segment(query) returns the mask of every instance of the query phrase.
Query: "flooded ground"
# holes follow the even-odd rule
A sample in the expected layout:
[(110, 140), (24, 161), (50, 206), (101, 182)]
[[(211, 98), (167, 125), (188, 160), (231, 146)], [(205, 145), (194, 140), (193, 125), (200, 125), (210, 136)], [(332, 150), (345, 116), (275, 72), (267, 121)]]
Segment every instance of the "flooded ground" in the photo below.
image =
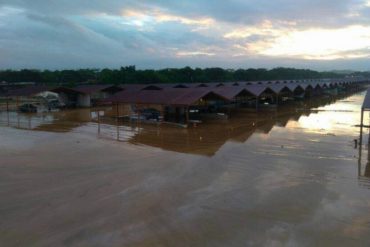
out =
[(370, 246), (370, 166), (368, 162), (367, 142), (368, 134), (364, 133), (364, 142), (361, 159), (354, 140), (359, 138), (360, 107), (365, 93), (359, 93), (340, 99), (324, 99), (298, 104), (293, 107), (283, 107), (276, 112), (254, 113), (232, 113), (230, 121), (215, 123), (205, 123), (196, 128), (182, 129), (174, 127), (116, 123), (108, 118), (98, 125), (95, 112), (88, 109), (63, 112), (32, 115), (20, 115), (4, 112), (0, 113), (0, 246), (245, 246)]

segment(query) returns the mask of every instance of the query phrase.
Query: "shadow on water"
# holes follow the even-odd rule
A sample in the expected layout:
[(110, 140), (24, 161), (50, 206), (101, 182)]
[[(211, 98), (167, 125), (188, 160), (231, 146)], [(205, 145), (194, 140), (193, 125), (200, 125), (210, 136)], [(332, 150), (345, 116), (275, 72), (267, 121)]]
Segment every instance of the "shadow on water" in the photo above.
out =
[[(308, 116), (320, 112), (319, 108), (346, 98), (354, 94), (348, 94), (344, 95), (316, 98), (304, 101), (293, 102), (282, 106), (277, 110), (257, 112), (232, 112), (229, 120), (222, 120), (222, 122), (205, 122), (195, 128), (191, 127), (185, 129), (171, 126), (161, 125), (153, 125), (133, 123), (118, 123), (113, 118), (109, 117), (112, 110), (111, 108), (103, 108), (81, 109), (55, 112), (31, 114), (25, 114), (13, 112), (0, 112), (0, 124), (4, 126), (14, 127), (20, 129), (51, 132), (85, 132), (97, 134), (98, 138), (126, 142), (137, 145), (143, 145), (155, 147), (174, 152), (211, 156), (215, 155), (220, 148), (227, 142), (245, 143), (255, 133), (269, 134), (275, 126), (281, 127), (285, 127), (291, 122), (298, 122), (302, 116)], [(97, 111), (103, 112), (106, 117), (98, 118)]]
[(39, 131), (54, 132), (70, 132), (79, 127), (92, 121), (91, 113), (91, 109), (79, 109), (75, 110), (71, 110), (54, 112), (32, 113), (28, 113), (6, 112), (7, 111), (0, 112), (0, 125), (7, 126), (19, 129)]
[[(368, 138), (364, 137), (363, 134), (363, 129), (360, 129), (359, 143), (358, 148), (356, 144), (356, 148), (357, 147), (359, 152), (358, 157), (358, 175), (360, 178), (363, 177), (370, 178), (370, 129), (368, 130), (369, 132)], [(363, 139), (365, 139), (366, 143), (363, 143)], [(364, 152), (365, 150), (365, 154), (364, 156)]]
[(98, 134), (100, 138), (113, 139), (120, 142), (128, 142), (133, 144), (150, 146), (160, 148), (164, 150), (182, 153), (194, 154), (208, 156), (214, 156), (227, 142), (244, 143), (255, 134), (269, 135), (274, 127), (286, 127), (292, 122), (298, 122), (301, 117), (307, 117), (313, 114), (317, 114), (321, 112), (318, 108), (335, 103), (350, 96), (351, 95), (342, 95), (342, 96), (322, 98), (299, 102), (295, 102), (291, 105), (286, 105), (281, 107), (276, 111), (267, 111), (256, 113), (250, 112), (246, 113), (240, 112), (231, 113), (230, 119), (217, 122), (206, 122), (195, 128), (190, 128), (184, 129), (166, 126), (146, 125), (123, 123), (118, 124), (103, 120), (99, 123), (99, 130)]

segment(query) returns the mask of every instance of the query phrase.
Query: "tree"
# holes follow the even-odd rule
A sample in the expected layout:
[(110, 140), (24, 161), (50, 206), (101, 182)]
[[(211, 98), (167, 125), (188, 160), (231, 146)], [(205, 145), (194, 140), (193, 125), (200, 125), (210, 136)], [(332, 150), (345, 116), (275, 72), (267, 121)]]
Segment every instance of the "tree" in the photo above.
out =
[(239, 69), (235, 70), (218, 68), (206, 68), (206, 69), (186, 67), (182, 68), (172, 68), (157, 70), (137, 70), (135, 66), (126, 66), (119, 69), (87, 69), (54, 71), (46, 70), (42, 71), (26, 69), (20, 70), (6, 70), (0, 71), (0, 81), (15, 82), (33, 82), (50, 84), (87, 83), (125, 84), (140, 83), (193, 83), (198, 82), (202, 83), (209, 82), (251, 81), (268, 80), (314, 79), (317, 78), (341, 78), (352, 75), (370, 77), (370, 72), (354, 72), (349, 74), (330, 72), (319, 72), (311, 70), (288, 68), (276, 68), (269, 70), (261, 68), (259, 69)]

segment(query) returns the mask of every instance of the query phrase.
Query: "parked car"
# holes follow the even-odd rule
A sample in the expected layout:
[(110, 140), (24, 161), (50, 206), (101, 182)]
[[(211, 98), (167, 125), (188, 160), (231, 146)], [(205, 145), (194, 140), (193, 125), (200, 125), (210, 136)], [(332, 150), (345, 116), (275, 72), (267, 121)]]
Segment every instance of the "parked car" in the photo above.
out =
[(54, 99), (49, 101), (48, 102), (48, 108), (51, 109), (55, 109), (62, 108), (63, 106), (59, 101), (59, 100)]
[(36, 113), (37, 111), (37, 107), (35, 105), (31, 104), (24, 104), (20, 106), (19, 106), (18, 110), (21, 112), (26, 113)]
[(141, 114), (148, 120), (159, 120), (160, 114), (160, 112), (158, 110), (149, 108), (150, 109), (146, 109), (142, 110)]

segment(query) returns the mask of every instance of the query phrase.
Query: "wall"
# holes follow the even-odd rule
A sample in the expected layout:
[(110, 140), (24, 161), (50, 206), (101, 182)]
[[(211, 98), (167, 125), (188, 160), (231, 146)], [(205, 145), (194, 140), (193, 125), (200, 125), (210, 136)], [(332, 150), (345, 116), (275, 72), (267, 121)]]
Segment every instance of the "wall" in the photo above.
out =
[(77, 100), (77, 106), (80, 107), (90, 107), (91, 105), (90, 95), (83, 94), (79, 94)]
[[(155, 109), (162, 113), (160, 114), (163, 115), (164, 113), (164, 107), (161, 105), (144, 105), (126, 104), (119, 104), (119, 116), (128, 116), (132, 115), (136, 113), (136, 110), (141, 109), (141, 110), (146, 109)], [(115, 117), (117, 112), (117, 107), (114, 103), (112, 109), (112, 113)]]
[(62, 105), (67, 105), (69, 104), (69, 100), (67, 95), (64, 93), (59, 93), (59, 100)]

